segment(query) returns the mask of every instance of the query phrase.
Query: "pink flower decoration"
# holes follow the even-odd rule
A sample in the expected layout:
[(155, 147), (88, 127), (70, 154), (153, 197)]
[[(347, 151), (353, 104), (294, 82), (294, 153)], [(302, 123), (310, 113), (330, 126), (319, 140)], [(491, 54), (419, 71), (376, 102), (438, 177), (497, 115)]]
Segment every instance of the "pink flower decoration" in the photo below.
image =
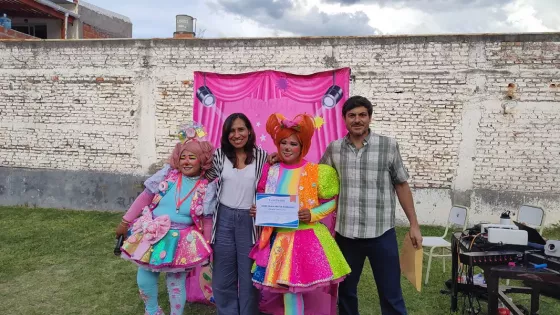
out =
[(292, 128), (296, 126), (298, 126), (296, 125), (298, 124), (293, 121), (286, 119), (285, 118), (282, 122), (282, 126), (283, 125), (287, 128)]
[(147, 241), (152, 244), (163, 238), (169, 229), (171, 223), (168, 215), (157, 217), (156, 219), (152, 219), (152, 215), (151, 212), (144, 212), (142, 216), (134, 223), (133, 228), (133, 233), (142, 232), (144, 235), (142, 242)]
[(198, 216), (202, 215), (203, 211), (203, 206), (199, 205), (197, 205), (195, 209), (195, 214)]
[(166, 256), (166, 251), (162, 251), (160, 254), (160, 259), (164, 259)]
[(145, 302), (148, 300), (148, 296), (141, 290), (140, 291), (140, 295), (142, 300)]
[(175, 169), (174, 169), (168, 173), (166, 180), (176, 181), (178, 179), (179, 171)]
[(159, 188), (158, 186), (159, 191), (163, 192), (167, 191), (168, 187), (168, 185), (167, 181), (163, 181), (159, 184)]
[(191, 138), (195, 137), (196, 133), (196, 130), (193, 128), (188, 128), (186, 131), (186, 136), (189, 138)]

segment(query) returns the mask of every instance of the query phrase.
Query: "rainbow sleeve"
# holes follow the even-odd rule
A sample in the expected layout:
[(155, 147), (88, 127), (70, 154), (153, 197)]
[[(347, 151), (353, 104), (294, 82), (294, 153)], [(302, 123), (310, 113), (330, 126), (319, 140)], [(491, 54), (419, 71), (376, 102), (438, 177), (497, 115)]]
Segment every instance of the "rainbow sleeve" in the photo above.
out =
[(311, 222), (315, 222), (319, 221), (327, 216), (336, 209), (336, 199), (332, 199), (332, 200), (326, 202), (321, 204), (321, 205), (310, 210), (311, 214)]

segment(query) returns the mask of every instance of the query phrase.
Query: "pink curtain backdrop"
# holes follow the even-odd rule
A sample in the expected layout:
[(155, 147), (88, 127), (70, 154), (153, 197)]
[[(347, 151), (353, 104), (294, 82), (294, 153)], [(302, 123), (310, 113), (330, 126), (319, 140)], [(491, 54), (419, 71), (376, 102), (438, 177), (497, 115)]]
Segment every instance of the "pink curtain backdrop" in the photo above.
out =
[[(257, 144), (269, 152), (277, 151), (265, 129), (267, 119), (272, 113), (280, 112), (290, 119), (303, 112), (323, 119), (324, 123), (316, 132), (313, 138), (312, 146), (306, 158), (317, 163), (329, 143), (344, 136), (347, 132), (342, 117), (342, 106), (349, 96), (350, 67), (307, 75), (297, 75), (271, 70), (239, 74), (223, 74), (203, 72), (195, 72), (194, 89), (195, 87), (193, 119), (204, 126), (208, 134), (208, 138), (216, 147), (220, 147), (220, 140), (223, 122), (232, 113), (241, 112), (248, 116), (256, 132)], [(336, 315), (337, 293), (337, 285), (332, 285), (304, 294), (306, 314), (323, 315)], [(282, 294), (261, 292), (260, 309), (264, 313), (276, 315), (284, 314)], [(322, 98), (332, 85), (340, 87), (344, 93), (333, 108), (322, 107)], [(203, 105), (197, 97), (197, 90), (203, 86), (207, 87), (216, 98), (215, 105), (208, 107)], [(322, 220), (333, 234), (336, 217), (334, 213)], [(200, 300), (206, 301), (201, 296)]]
[[(208, 138), (216, 147), (220, 147), (220, 139), (223, 122), (232, 113), (241, 112), (248, 116), (256, 132), (257, 144), (269, 152), (275, 152), (276, 149), (265, 129), (266, 121), (272, 113), (279, 112), (290, 118), (301, 113), (305, 113), (323, 118), (324, 123), (315, 133), (310, 151), (307, 157), (309, 161), (318, 162), (322, 154), (330, 142), (344, 136), (347, 133), (341, 113), (342, 106), (348, 97), (349, 89), (350, 67), (307, 75), (297, 75), (270, 70), (240, 74), (223, 74), (204, 72), (194, 72), (194, 85), (195, 89), (193, 119), (203, 125), (208, 133)], [(329, 88), (334, 85), (340, 87), (344, 94), (334, 107), (328, 108), (322, 106), (322, 99)], [(197, 97), (196, 92), (201, 86), (206, 86), (216, 98), (215, 105), (208, 107), (203, 105)]]

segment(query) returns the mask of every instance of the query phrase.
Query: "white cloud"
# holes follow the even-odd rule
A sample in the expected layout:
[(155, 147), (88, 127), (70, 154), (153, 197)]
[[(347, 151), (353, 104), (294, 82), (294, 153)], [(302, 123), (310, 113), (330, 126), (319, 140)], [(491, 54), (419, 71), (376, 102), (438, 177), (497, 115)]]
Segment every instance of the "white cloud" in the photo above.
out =
[(216, 0), (223, 11), (254, 20), (264, 27), (297, 35), (316, 36), (325, 36), (330, 35), (334, 36), (351, 35), (374, 35), (379, 32), (369, 25), (369, 17), (363, 11), (357, 10), (350, 12), (326, 12), (317, 5), (312, 5), (308, 3), (289, 0), (264, 1), (260, 0)]
[(133, 23), (133, 36), (142, 38), (157, 37), (172, 37), (175, 27), (175, 15), (186, 14), (196, 17), (199, 31), (204, 30), (204, 37), (247, 37), (339, 35), (408, 34), (527, 32), (560, 31), (560, 0), (346, 0), (193, 0), (186, 2), (175, 0), (161, 0), (157, 1), (145, 0), (130, 1), (88, 0), (93, 4), (130, 17)]
[(237, 16), (221, 11), (215, 4), (205, 1), (191, 1), (185, 2), (174, 0), (160, 0), (156, 1), (148, 0), (124, 1), (102, 0), (89, 0), (90, 3), (126, 16), (132, 20), (133, 26), (133, 37), (138, 38), (151, 38), (155, 37), (159, 38), (172, 37), (175, 30), (176, 15), (185, 14), (192, 16), (196, 18), (197, 28), (198, 33), (204, 31), (203, 37), (252, 37), (275, 36), (274, 30), (263, 27), (254, 21), (246, 18), (242, 19)]
[(543, 0), (538, 1), (530, 0), (520, 0), (510, 5), (505, 9), (509, 12), (508, 21), (524, 32), (546, 32), (558, 30), (560, 23), (560, 2), (556, 0), (549, 1)]

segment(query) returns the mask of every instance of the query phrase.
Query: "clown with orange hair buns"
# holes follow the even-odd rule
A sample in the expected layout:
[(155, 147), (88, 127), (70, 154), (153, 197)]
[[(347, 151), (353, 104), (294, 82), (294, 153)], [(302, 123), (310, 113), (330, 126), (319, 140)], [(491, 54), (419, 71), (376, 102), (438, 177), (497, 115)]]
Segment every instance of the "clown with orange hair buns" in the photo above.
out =
[[(335, 211), (339, 185), (338, 177), (334, 168), (309, 162), (304, 159), (310, 148), (315, 128), (313, 117), (305, 114), (296, 116), (292, 121), (279, 114), (273, 114), (268, 119), (266, 129), (277, 147), (280, 163), (272, 165), (266, 164), (257, 189), (259, 193), (299, 195), (300, 205), (298, 229), (264, 227), (260, 238), (251, 253), (251, 258), (255, 260), (253, 271), (253, 282), (258, 288), (284, 294), (284, 314), (304, 314), (303, 292), (314, 290), (318, 287), (325, 286), (342, 281), (346, 275), (350, 273), (350, 268), (327, 227), (318, 221)], [(258, 209), (253, 209), (251, 214), (255, 216)]]

